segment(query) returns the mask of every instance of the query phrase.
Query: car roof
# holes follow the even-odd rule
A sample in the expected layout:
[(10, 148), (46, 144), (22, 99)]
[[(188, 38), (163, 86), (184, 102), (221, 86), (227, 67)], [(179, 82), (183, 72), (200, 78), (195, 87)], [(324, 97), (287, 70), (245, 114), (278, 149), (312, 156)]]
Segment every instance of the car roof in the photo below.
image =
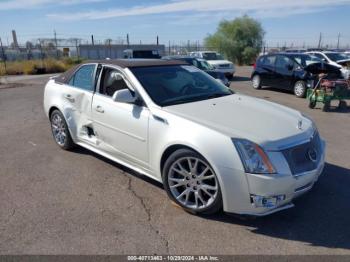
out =
[(178, 60), (173, 60), (151, 59), (106, 59), (104, 60), (90, 60), (75, 66), (55, 78), (56, 82), (67, 84), (71, 78), (77, 70), (79, 68), (84, 65), (89, 64), (101, 64), (105, 65), (118, 66), (122, 68), (129, 68), (146, 67), (163, 66), (186, 65), (188, 65), (188, 63), (184, 61)]
[(107, 65), (114, 65), (118, 66), (122, 68), (146, 67), (156, 66), (171, 65), (179, 65), (184, 64), (184, 63), (177, 60), (172, 60), (152, 59), (107, 59), (103, 60), (91, 60), (84, 63), (83, 64), (95, 63)]

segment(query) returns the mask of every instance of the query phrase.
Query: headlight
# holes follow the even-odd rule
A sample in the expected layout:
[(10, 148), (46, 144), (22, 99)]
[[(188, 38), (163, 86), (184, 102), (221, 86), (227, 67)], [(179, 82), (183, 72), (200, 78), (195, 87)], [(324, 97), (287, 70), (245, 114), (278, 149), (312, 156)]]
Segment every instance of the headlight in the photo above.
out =
[(244, 139), (232, 139), (233, 142), (240, 156), (242, 162), (245, 169), (245, 172), (249, 173), (262, 174), (272, 174), (276, 172), (268, 157), (262, 148), (256, 144), (248, 140)]

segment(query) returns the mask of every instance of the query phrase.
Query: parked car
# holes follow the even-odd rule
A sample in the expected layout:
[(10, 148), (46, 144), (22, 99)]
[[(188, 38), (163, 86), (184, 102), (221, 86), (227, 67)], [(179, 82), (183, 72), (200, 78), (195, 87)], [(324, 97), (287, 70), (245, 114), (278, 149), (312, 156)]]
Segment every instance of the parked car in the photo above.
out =
[(309, 54), (316, 56), (325, 62), (329, 64), (338, 67), (341, 71), (344, 79), (350, 79), (350, 58), (345, 54), (340, 52), (326, 51), (312, 51), (306, 53)]
[(125, 60), (92, 61), (80, 65), (50, 80), (46, 85), (44, 95), (44, 110), (50, 120), (53, 137), (58, 146), (63, 149), (72, 149), (75, 145), (79, 145), (162, 183), (169, 197), (188, 212), (202, 214), (214, 213), (223, 208), (225, 212), (260, 216), (273, 213), (293, 206), (292, 202), (294, 198), (310, 190), (318, 179), (324, 167), (325, 143), (321, 138), (313, 121), (295, 110), (263, 100), (235, 93), (199, 69), (181, 61), (151, 60)]
[(192, 57), (201, 58), (207, 60), (209, 64), (213, 66), (216, 69), (224, 73), (229, 79), (233, 77), (235, 73), (235, 67), (233, 63), (227, 60), (225, 60), (221, 54), (216, 52), (210, 51), (198, 51), (194, 52), (191, 52), (188, 54)]
[(212, 66), (205, 60), (200, 58), (185, 56), (164, 56), (166, 57), (162, 57), (162, 59), (171, 60), (177, 60), (184, 61), (204, 71), (222, 83), (228, 87), (229, 87), (231, 83), (227, 78), (224, 73), (221, 72), (216, 69)]
[(252, 84), (255, 89), (259, 89), (264, 86), (269, 86), (281, 89), (290, 90), (298, 97), (305, 97), (307, 88), (313, 88), (316, 83), (318, 76), (310, 70), (310, 66), (312, 65), (313, 72), (315, 66), (319, 68), (318, 72), (328, 73), (330, 78), (341, 78), (342, 76), (339, 68), (325, 63), (317, 57), (311, 55), (298, 53), (280, 53), (276, 54), (272, 54), (260, 56), (257, 60), (251, 76)]
[(141, 59), (160, 59), (161, 57), (158, 50), (139, 50), (127, 49), (123, 51), (123, 58), (128, 59), (136, 58)]

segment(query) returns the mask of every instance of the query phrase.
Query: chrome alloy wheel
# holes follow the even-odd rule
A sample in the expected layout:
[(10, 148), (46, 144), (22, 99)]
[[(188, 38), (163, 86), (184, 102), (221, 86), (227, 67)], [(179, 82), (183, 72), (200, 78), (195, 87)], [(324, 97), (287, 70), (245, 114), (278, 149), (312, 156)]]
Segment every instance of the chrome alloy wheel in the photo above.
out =
[(295, 85), (295, 95), (299, 97), (303, 96), (305, 91), (305, 87), (303, 83), (299, 81), (299, 83), (298, 81)]
[(61, 146), (63, 146), (65, 143), (67, 135), (66, 132), (66, 127), (65, 123), (59, 114), (54, 114), (52, 117), (51, 124), (52, 132), (56, 142)]
[(218, 195), (219, 189), (218, 182), (215, 174), (209, 165), (200, 159), (195, 157), (183, 157), (175, 161), (171, 166), (169, 170), (168, 181), (169, 187), (172, 194), (176, 199), (180, 203), (185, 207), (195, 210), (200, 210), (209, 207), (214, 202)]

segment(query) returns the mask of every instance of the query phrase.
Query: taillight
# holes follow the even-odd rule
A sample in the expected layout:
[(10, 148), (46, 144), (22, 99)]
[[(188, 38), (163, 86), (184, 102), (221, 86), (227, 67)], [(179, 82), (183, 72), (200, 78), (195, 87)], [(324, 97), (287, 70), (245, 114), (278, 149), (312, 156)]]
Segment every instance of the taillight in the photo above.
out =
[(253, 66), (254, 69), (256, 69), (256, 63), (254, 63)]

